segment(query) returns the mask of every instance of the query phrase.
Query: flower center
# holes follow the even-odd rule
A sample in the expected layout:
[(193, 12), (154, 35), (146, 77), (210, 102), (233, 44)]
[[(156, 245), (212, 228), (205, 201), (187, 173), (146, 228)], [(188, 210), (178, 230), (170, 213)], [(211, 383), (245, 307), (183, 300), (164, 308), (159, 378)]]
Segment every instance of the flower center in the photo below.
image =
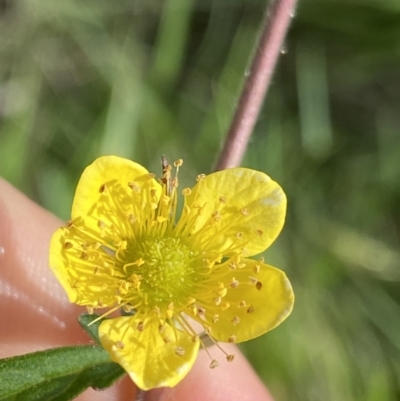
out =
[(173, 302), (174, 309), (185, 306), (188, 298), (193, 291), (194, 286), (199, 280), (200, 276), (198, 272), (195, 254), (191, 249), (181, 242), (179, 238), (167, 237), (150, 238), (137, 242), (132, 250), (129, 254), (131, 260), (140, 261), (133, 269), (129, 267), (127, 273), (139, 275), (141, 277), (140, 284), (140, 292), (145, 303), (150, 307), (156, 307), (163, 309), (167, 307)]

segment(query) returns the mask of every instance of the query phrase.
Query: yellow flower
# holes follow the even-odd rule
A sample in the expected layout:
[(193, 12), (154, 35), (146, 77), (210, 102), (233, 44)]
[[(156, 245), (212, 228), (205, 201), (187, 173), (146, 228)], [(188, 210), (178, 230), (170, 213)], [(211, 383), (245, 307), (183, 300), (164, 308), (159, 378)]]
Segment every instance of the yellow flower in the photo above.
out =
[[(236, 168), (197, 177), (197, 183), (192, 189), (186, 188), (181, 191), (184, 199), (180, 218), (176, 219), (178, 178), (171, 174), (171, 166), (165, 165), (162, 179), (158, 181), (143, 167), (131, 161), (114, 156), (106, 156), (98, 159), (84, 171), (77, 188), (72, 209), (72, 220), (53, 234), (50, 251), (50, 266), (66, 291), (71, 302), (87, 306), (90, 311), (96, 308), (111, 308), (103, 316), (122, 310), (122, 315), (103, 320), (99, 329), (101, 342), (112, 358), (124, 368), (139, 388), (146, 390), (158, 387), (176, 385), (188, 372), (194, 363), (199, 347), (206, 346), (193, 327), (193, 321), (201, 323), (210, 341), (236, 343), (254, 338), (276, 327), (291, 313), (294, 299), (291, 286), (284, 273), (261, 260), (252, 260), (247, 258), (263, 251), (275, 240), (283, 226), (286, 209), (286, 198), (280, 186), (263, 173), (245, 168)], [(211, 356), (211, 368), (219, 364)], [(179, 160), (175, 164), (177, 172), (183, 161)], [(233, 355), (226, 354), (226, 360), (233, 361)]]

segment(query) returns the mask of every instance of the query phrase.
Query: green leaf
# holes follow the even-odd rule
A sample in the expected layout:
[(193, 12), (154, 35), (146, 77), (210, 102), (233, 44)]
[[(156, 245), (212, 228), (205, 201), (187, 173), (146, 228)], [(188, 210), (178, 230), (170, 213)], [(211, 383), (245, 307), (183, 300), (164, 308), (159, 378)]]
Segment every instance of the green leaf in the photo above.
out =
[(96, 314), (83, 313), (78, 317), (78, 321), (82, 328), (99, 344), (101, 344), (98, 332), (99, 328), (100, 325), (103, 319), (101, 319), (92, 324), (91, 323), (95, 320), (97, 319), (102, 315)]
[(119, 365), (111, 361), (109, 355), (103, 348), (96, 346), (78, 346), (76, 347), (63, 347), (0, 360), (0, 401), (64, 401), (71, 400), (90, 386), (95, 389), (104, 389), (108, 387), (125, 373)]

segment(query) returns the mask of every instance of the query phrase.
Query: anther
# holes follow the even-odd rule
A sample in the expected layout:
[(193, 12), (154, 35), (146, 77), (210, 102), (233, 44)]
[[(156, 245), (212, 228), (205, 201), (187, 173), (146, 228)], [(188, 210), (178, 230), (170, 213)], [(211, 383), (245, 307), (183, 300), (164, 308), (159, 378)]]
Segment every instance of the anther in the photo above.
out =
[(254, 308), (251, 304), (247, 310), (247, 313), (250, 314), (252, 314), (254, 312)]
[(182, 191), (182, 195), (185, 196), (189, 196), (191, 193), (192, 192), (190, 188), (184, 188)]
[(123, 308), (124, 312), (128, 313), (132, 312), (133, 308), (131, 305), (127, 304), (125, 304), (124, 306), (123, 304), (122, 310)]
[(219, 364), (217, 360), (213, 359), (210, 364), (209, 367), (212, 369), (216, 368)]
[(260, 263), (259, 265), (258, 263), (254, 265), (253, 269), (254, 273), (258, 274), (259, 273), (261, 268)]
[(174, 161), (174, 166), (177, 167), (181, 167), (183, 164), (183, 160), (181, 159), (177, 159), (179, 160)]
[(249, 215), (248, 209), (247, 208), (243, 208), (241, 209), (240, 210), (241, 214), (245, 216)]
[(198, 174), (196, 178), (197, 182), (199, 182), (205, 179), (206, 175), (204, 174)]
[(234, 360), (235, 356), (234, 354), (229, 354), (231, 355), (227, 355), (226, 358), (227, 362), (232, 362)]
[(261, 290), (262, 286), (262, 282), (258, 281), (256, 284), (256, 288), (257, 290)]
[(74, 245), (70, 242), (65, 242), (64, 247), (64, 249), (71, 249), (73, 246)]
[(263, 231), (261, 230), (256, 230), (256, 234), (261, 237), (262, 237), (263, 233)]
[(222, 301), (222, 298), (220, 297), (218, 297), (214, 299), (214, 302), (216, 306), (220, 305)]
[(107, 191), (107, 187), (106, 184), (102, 184), (99, 189), (99, 192), (102, 193), (106, 192)]
[(102, 221), (100, 220), (99, 219), (97, 224), (100, 229), (104, 229), (106, 226), (106, 224)]
[(140, 322), (139, 322), (137, 326), (137, 330), (141, 332), (144, 330), (144, 322), (142, 321)]
[(224, 205), (226, 202), (226, 198), (222, 196), (219, 196), (219, 202), (223, 203)]
[(82, 252), (80, 256), (81, 259), (83, 260), (87, 260), (89, 259), (89, 255), (85, 252)]
[(238, 325), (236, 324), (240, 323), (240, 318), (236, 316), (234, 316), (231, 320), (231, 321), (233, 325)]
[(89, 315), (92, 315), (94, 312), (94, 308), (91, 306), (86, 306), (87, 311)]
[(230, 303), (229, 302), (225, 302), (221, 305), (221, 309), (224, 311), (226, 310), (230, 307)]
[(230, 285), (231, 288), (237, 288), (239, 285), (239, 281), (234, 278), (232, 278)]
[(228, 337), (228, 341), (229, 343), (233, 343), (236, 342), (237, 338), (235, 335), (232, 335)]
[(237, 266), (235, 262), (230, 262), (228, 265), (229, 269), (233, 271), (234, 270), (236, 270)]
[(183, 356), (185, 353), (185, 349), (182, 347), (176, 347), (175, 350), (175, 354), (179, 356)]
[(125, 344), (121, 341), (116, 341), (115, 346), (119, 349), (123, 349), (125, 346)]
[(238, 239), (242, 239), (243, 235), (243, 233), (241, 232), (237, 232), (236, 235), (237, 240)]
[(239, 302), (238, 307), (241, 308), (246, 307), (247, 305), (245, 300), (243, 300)]
[(177, 188), (179, 186), (178, 179), (179, 178), (175, 177), (171, 180), (171, 184), (172, 188)]
[(140, 188), (136, 183), (132, 182), (128, 182), (128, 187), (130, 187), (132, 191), (137, 192), (135, 193), (139, 193), (140, 192)]
[(218, 314), (214, 314), (213, 319), (212, 317), (212, 322), (215, 323), (219, 320), (219, 315)]
[(214, 211), (212, 214), (212, 218), (213, 218), (215, 222), (220, 222), (222, 218), (221, 219), (221, 215), (219, 211)]
[(205, 309), (201, 307), (197, 307), (197, 314), (202, 317), (205, 316), (206, 311)]

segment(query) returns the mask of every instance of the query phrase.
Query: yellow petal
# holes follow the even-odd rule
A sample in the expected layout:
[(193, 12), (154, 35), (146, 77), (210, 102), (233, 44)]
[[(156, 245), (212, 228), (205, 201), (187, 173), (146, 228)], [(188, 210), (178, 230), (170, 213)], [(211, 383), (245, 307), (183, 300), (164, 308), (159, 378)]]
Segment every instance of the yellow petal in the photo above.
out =
[(68, 229), (64, 227), (58, 229), (53, 235), (50, 243), (49, 262), (50, 267), (57, 278), (67, 293), (70, 302), (85, 306), (102, 307), (111, 306), (115, 304), (116, 300), (115, 296), (118, 284), (118, 281), (110, 273), (110, 268), (100, 264), (101, 260), (104, 262), (107, 255), (102, 249), (82, 248), (82, 243), (85, 243), (85, 238), (80, 237), (76, 237), (75, 228)]
[[(233, 271), (229, 269), (229, 261), (220, 266), (220, 274), (213, 284), (215, 290), (209, 299), (202, 299), (198, 295), (198, 301), (206, 310), (206, 323), (210, 326), (211, 334), (216, 340), (223, 342), (239, 342), (246, 341), (259, 336), (276, 327), (289, 316), (293, 307), (294, 297), (291, 285), (283, 271), (269, 265), (245, 258), (242, 262), (245, 266)], [(226, 294), (222, 299), (218, 299), (219, 283), (223, 283), (227, 289)]]
[(250, 256), (257, 254), (263, 251), (273, 242), (280, 232), (283, 226), (286, 212), (286, 197), (280, 186), (264, 173), (244, 168), (234, 168), (210, 174), (198, 182), (186, 199), (186, 206), (181, 221), (177, 227), (181, 229), (185, 226), (186, 233), (197, 247), (207, 251), (214, 251), (228, 256), (243, 249), (245, 255)]
[(193, 342), (191, 336), (166, 324), (160, 329), (160, 322), (157, 316), (149, 317), (140, 314), (130, 317), (122, 317), (104, 320), (100, 325), (99, 332), (102, 345), (110, 354), (112, 359), (124, 368), (139, 388), (146, 390), (161, 387), (172, 387), (184, 378), (194, 364), (199, 349), (199, 341)]
[(147, 206), (151, 211), (151, 204), (158, 201), (161, 191), (161, 186), (144, 167), (132, 161), (115, 156), (104, 156), (97, 159), (85, 169), (79, 181), (76, 191), (72, 208), (72, 219), (88, 214), (98, 222), (98, 220), (115, 225), (117, 228), (121, 229), (120, 219), (129, 219), (131, 214), (134, 219), (139, 218)]

